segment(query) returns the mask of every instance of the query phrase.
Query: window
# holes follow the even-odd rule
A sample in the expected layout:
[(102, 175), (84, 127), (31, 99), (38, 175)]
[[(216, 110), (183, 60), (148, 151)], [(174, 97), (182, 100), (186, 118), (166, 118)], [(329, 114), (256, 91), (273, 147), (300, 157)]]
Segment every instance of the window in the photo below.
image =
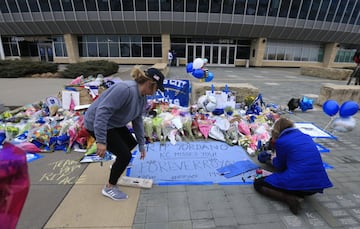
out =
[(293, 0), (290, 8), (289, 18), (297, 18), (300, 7), (300, 5), (301, 1)]
[(26, 0), (17, 0), (18, 4), (19, 7), (21, 12), (29, 12), (29, 10)]
[(356, 0), (349, 0), (349, 2), (344, 14), (344, 16), (342, 22), (343, 23), (347, 23), (349, 20), (350, 16), (354, 9), (355, 1)]
[(15, 0), (7, 0), (10, 11), (10, 12), (15, 13), (19, 12), (19, 9), (18, 8)]
[(112, 12), (113, 11), (121, 11), (121, 7), (120, 0), (110, 0), (110, 4)]
[(317, 20), (322, 21), (324, 20), (328, 9), (330, 5), (330, 1), (328, 0), (323, 0), (320, 7), (319, 14)]
[(198, 12), (204, 13), (208, 13), (209, 11), (209, 0), (199, 0), (198, 8)]
[(70, 0), (62, 0), (62, 4), (64, 12), (65, 11), (73, 11), (73, 9), (72, 4)]
[(39, 7), (37, 1), (38, 0), (26, 0), (28, 1), (31, 12), (39, 12)]
[(149, 0), (148, 3), (148, 10), (151, 11), (159, 11), (159, 1), (157, 0)]
[(186, 12), (195, 12), (196, 10), (196, 1), (190, 0), (192, 1), (186, 1)]
[(5, 1), (6, 0), (0, 0), (0, 9), (2, 13), (9, 13), (9, 11), (7, 7), (7, 5)]
[(51, 5), (52, 11), (62, 11), (60, 3), (60, 0), (52, 0), (50, 1)]
[(265, 0), (259, 0), (259, 2), (257, 14), (259, 16), (266, 16), (267, 12), (268, 5), (269, 1)]
[(131, 0), (132, 1), (128, 0), (122, 0), (122, 4), (124, 12), (125, 11), (132, 11), (134, 10), (133, 1)]
[(334, 62), (340, 62), (349, 63), (353, 63), (353, 57), (356, 51), (356, 49), (353, 49), (339, 48), (336, 55)]
[(342, 18), (343, 13), (344, 15), (345, 8), (347, 4), (348, 0), (343, 0), (339, 2), (341, 3), (340, 4), (337, 10), (336, 14), (335, 19), (334, 21), (336, 22), (340, 22)]
[[(358, 17), (360, 13), (360, 1), (357, 1), (357, 3), (352, 14), (351, 19), (350, 17), (350, 22), (348, 23), (355, 24), (356, 20)], [(359, 23), (359, 20), (358, 21)]]
[(313, 1), (313, 3), (312, 3), (308, 19), (311, 20), (315, 20), (319, 9), (320, 7), (320, 2), (318, 1)]
[(86, 0), (85, 3), (86, 3), (86, 7), (87, 11), (97, 11), (95, 0)]
[(327, 14), (326, 21), (333, 21), (336, 11), (338, 4), (340, 0), (332, 0), (331, 3), (329, 10)]
[(178, 12), (184, 12), (184, 0), (174, 0), (173, 3), (173, 11)]
[(107, 0), (97, 0), (99, 11), (109, 11), (109, 1)]
[(67, 52), (66, 47), (63, 36), (56, 36), (58, 37), (53, 37), (53, 43), (55, 52), (55, 56), (60, 57), (65, 57), (67, 56)]
[(277, 16), (277, 12), (278, 14), (280, 0), (271, 0), (270, 2), (270, 6), (268, 16)]
[(38, 0), (39, 2), (39, 6), (40, 4), (41, 11), (45, 12), (49, 12), (50, 11), (50, 7), (48, 1), (49, 0)]
[(171, 0), (160, 0), (161, 11), (171, 11), (172, 7), (171, 4)]
[(5, 56), (19, 56), (18, 47), (18, 42), (14, 40), (10, 37), (3, 37), (2, 39), (3, 43), (3, 47)]
[(135, 5), (136, 11), (146, 11), (146, 1), (142, 0), (135, 0)]
[(234, 15), (235, 14), (244, 14), (245, 8), (245, 4), (246, 0), (236, 0), (235, 3)]
[(223, 13), (226, 14), (232, 14), (233, 10), (233, 2), (235, 1), (231, 0), (224, 0), (223, 3)]
[(75, 0), (73, 1), (74, 5), (75, 11), (85, 11), (85, 9), (84, 5), (83, 0)]
[(300, 13), (299, 15), (299, 19), (306, 19), (309, 11), (310, 9), (311, 0), (303, 0), (301, 7)]
[(290, 1), (292, 0), (282, 0), (281, 3), (279, 15), (279, 17), (287, 17), (290, 6)]
[(220, 0), (211, 0), (210, 7), (210, 12), (213, 13), (220, 13), (221, 11), (221, 7), (222, 1)]
[(257, 0), (248, 0), (247, 3), (246, 14), (249, 15), (254, 15), (256, 14), (257, 4)]

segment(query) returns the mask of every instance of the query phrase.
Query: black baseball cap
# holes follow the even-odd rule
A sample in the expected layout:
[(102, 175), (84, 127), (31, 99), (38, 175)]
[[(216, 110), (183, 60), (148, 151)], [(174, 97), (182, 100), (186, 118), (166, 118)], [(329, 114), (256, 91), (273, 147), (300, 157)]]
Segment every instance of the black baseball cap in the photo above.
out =
[(145, 71), (146, 76), (147, 76), (153, 80), (157, 83), (157, 87), (160, 91), (164, 91), (165, 90), (163, 85), (164, 77), (164, 76), (158, 69), (154, 68), (150, 68)]

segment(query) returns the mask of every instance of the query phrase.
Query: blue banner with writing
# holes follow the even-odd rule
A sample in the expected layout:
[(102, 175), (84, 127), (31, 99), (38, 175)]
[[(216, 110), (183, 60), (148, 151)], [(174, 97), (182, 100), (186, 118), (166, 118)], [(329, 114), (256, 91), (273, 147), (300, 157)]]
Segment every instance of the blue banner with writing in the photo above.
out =
[(153, 100), (167, 102), (177, 105), (185, 107), (187, 107), (189, 104), (190, 91), (191, 89), (189, 80), (175, 80), (165, 79), (164, 82), (164, 86), (165, 90), (166, 91), (162, 92), (158, 90), (154, 96), (148, 96), (148, 100)]

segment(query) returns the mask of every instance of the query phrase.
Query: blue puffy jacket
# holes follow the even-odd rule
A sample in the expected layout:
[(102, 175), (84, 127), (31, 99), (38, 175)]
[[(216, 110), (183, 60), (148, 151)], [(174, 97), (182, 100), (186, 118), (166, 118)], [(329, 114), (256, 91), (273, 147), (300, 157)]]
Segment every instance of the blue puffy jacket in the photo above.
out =
[(279, 137), (275, 142), (276, 158), (274, 158), (273, 162), (276, 172), (265, 178), (265, 181), (274, 186), (283, 189), (288, 190), (311, 191), (322, 192), (324, 188), (328, 188), (333, 186), (323, 166), (322, 159), (316, 145), (310, 136), (303, 133), (299, 130), (295, 128), (289, 128), (284, 130), (283, 130)]

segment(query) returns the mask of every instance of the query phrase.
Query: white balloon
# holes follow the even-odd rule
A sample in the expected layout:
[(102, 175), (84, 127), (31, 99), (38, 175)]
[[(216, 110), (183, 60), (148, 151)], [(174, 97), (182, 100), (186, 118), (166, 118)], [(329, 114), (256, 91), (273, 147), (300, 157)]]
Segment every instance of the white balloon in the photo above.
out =
[(196, 58), (193, 62), (193, 69), (201, 69), (199, 68), (203, 67), (204, 63), (204, 60), (201, 58)]
[(339, 117), (333, 121), (331, 125), (332, 125), (333, 129), (340, 132), (347, 132), (351, 131), (355, 128), (356, 124), (356, 120), (352, 117), (345, 118)]

